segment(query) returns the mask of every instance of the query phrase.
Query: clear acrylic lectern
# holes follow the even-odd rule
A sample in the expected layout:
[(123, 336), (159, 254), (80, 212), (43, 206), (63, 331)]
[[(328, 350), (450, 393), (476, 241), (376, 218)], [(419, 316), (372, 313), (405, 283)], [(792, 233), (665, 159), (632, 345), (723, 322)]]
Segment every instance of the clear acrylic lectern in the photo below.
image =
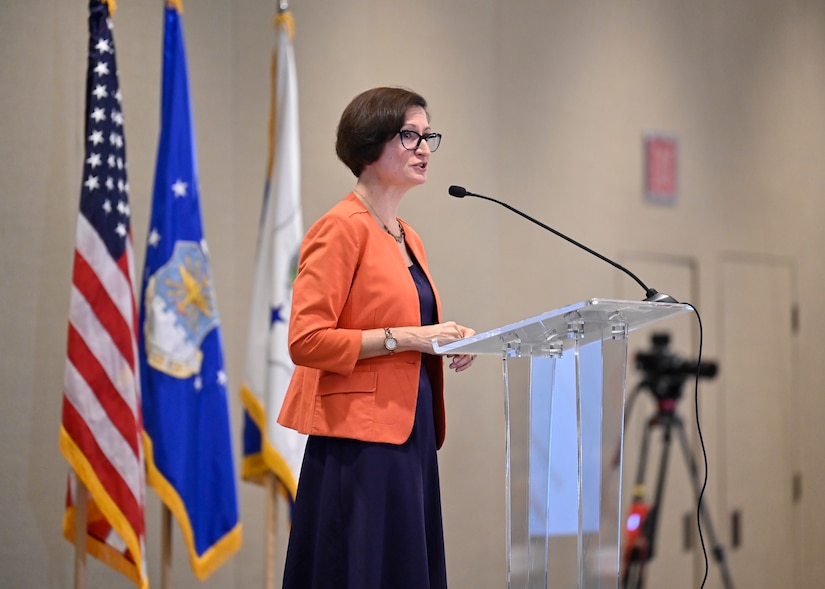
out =
[(505, 400), (506, 545), (507, 589), (583, 588), (588, 589), (619, 588), (621, 536), (621, 471), (628, 334), (636, 329), (692, 309), (688, 304), (591, 299), (435, 348), (436, 353), (500, 355), (502, 359)]

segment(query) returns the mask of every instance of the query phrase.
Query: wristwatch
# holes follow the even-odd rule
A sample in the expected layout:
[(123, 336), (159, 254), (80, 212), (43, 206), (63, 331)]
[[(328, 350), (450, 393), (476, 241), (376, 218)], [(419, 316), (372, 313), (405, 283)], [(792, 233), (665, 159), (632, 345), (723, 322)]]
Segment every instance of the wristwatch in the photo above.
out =
[(384, 346), (390, 353), (390, 354), (394, 353), (398, 345), (397, 341), (388, 327), (385, 327), (384, 330), (385, 333)]

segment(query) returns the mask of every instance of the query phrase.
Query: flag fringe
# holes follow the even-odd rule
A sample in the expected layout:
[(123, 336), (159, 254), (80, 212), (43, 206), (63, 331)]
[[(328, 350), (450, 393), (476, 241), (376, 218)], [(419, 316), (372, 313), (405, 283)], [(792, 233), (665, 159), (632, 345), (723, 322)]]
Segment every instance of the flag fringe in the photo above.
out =
[[(87, 552), (98, 560), (126, 577), (143, 589), (149, 588), (148, 578), (143, 584), (134, 563), (114, 548), (87, 534), (86, 538), (87, 546)], [(75, 506), (69, 506), (64, 513), (63, 526), (63, 534), (66, 539), (73, 543), (75, 542), (76, 526), (75, 522), (76, 510)]]
[(152, 441), (148, 434), (144, 431), (144, 446), (146, 455), (147, 475), (147, 482), (154, 488), (163, 504), (168, 508), (178, 522), (182, 532), (185, 544), (188, 550), (191, 568), (199, 580), (203, 581), (237, 552), (242, 544), (242, 523), (238, 523), (218, 540), (213, 543), (203, 554), (199, 555), (194, 542), (194, 535), (189, 515), (182, 499), (173, 486), (163, 475), (154, 463), (152, 450), (153, 446)]
[(244, 480), (250, 482), (263, 483), (262, 475), (269, 471), (273, 472), (278, 479), (288, 499), (293, 503), (297, 490), (297, 482), (293, 473), (284, 457), (278, 452), (266, 433), (266, 410), (244, 382), (241, 387), (241, 402), (246, 411), (261, 433), (261, 452), (257, 454), (248, 454), (243, 461), (242, 476)]
[(278, 13), (274, 19), (274, 25), (277, 29), (278, 26), (284, 26), (288, 34), (290, 40), (294, 40), (295, 30), (295, 25), (294, 18), (290, 10), (289, 9)]
[[(59, 443), (62, 453), (79, 479), (87, 488), (96, 507), (123, 541), (134, 560), (130, 560), (123, 554), (112, 547), (87, 534), (87, 552), (102, 562), (128, 577), (142, 589), (148, 589), (149, 584), (146, 575), (141, 573), (141, 565), (143, 557), (139, 540), (134, 530), (123, 513), (105, 490), (90, 463), (62, 425), (59, 434)], [(75, 542), (75, 506), (68, 507), (64, 515), (64, 536), (73, 543)]]
[(102, 2), (103, 3), (107, 5), (109, 14), (110, 17), (114, 17), (114, 15), (117, 9), (116, 0), (101, 0)]

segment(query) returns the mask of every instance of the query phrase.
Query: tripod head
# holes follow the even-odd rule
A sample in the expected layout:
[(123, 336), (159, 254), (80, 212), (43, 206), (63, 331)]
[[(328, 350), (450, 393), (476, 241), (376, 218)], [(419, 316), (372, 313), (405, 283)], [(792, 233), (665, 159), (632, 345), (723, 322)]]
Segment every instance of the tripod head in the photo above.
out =
[(643, 380), (639, 383), (639, 388), (646, 388), (654, 395), (661, 405), (663, 401), (675, 401), (681, 398), (683, 384), (689, 376), (697, 375), (704, 378), (714, 378), (719, 370), (716, 363), (684, 359), (669, 351), (670, 334), (662, 332), (652, 334), (651, 341), (652, 349), (648, 352), (640, 352), (636, 354), (636, 368), (643, 373)]

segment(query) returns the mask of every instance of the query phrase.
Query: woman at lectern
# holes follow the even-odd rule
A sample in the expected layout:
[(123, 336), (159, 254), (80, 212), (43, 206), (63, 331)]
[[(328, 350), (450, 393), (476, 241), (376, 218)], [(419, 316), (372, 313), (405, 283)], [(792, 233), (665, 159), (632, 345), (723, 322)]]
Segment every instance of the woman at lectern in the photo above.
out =
[[(397, 214), (400, 202), (410, 189), (425, 183), (432, 153), (438, 149), (442, 136), (431, 129), (426, 100), (416, 93), (402, 88), (380, 87), (358, 94), (344, 110), (337, 129), (336, 154), (357, 178), (354, 189), (311, 226), (302, 243), (298, 273), (294, 283), (288, 346), (296, 367), (279, 416), (279, 423), (309, 435), (299, 480), (282, 585), (286, 589), (445, 588), (447, 583), (436, 451), (446, 436), (442, 357), (433, 354), (433, 340), (442, 345), (475, 334), (471, 328), (441, 320), (439, 297), (429, 274), (423, 244), (417, 233)], [(449, 356), (449, 367), (459, 373), (472, 366), (474, 355)]]

